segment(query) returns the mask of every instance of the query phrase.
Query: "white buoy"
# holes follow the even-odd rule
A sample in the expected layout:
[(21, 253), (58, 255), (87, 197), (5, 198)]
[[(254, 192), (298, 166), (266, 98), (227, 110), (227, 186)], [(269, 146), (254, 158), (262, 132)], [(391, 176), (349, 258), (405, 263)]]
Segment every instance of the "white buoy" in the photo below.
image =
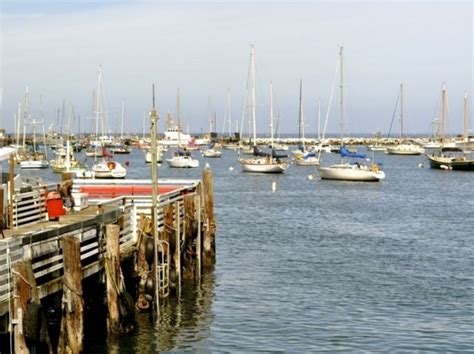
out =
[(232, 166), (230, 166), (229, 169), (229, 171), (234, 171), (234, 167)]
[(421, 161), (418, 165), (419, 168), (424, 168), (424, 165)]
[(209, 163), (206, 163), (205, 168), (206, 170), (210, 169), (210, 167)]
[(273, 181), (272, 184), (272, 192), (274, 193), (275, 192), (277, 188), (277, 184), (276, 181)]
[(314, 174), (309, 174), (307, 178), (309, 179), (307, 180), (313, 180), (315, 178)]

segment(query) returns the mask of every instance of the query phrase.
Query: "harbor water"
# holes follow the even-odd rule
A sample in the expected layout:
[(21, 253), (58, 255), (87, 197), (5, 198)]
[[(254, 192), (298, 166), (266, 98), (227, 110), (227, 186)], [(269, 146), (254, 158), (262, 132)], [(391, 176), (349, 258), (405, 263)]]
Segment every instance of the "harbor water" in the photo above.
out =
[[(375, 159), (382, 162), (387, 178), (379, 184), (320, 180), (314, 167), (291, 166), (284, 175), (246, 174), (240, 171), (235, 152), (224, 150), (221, 159), (205, 159), (195, 152), (201, 161), (200, 169), (171, 169), (164, 163), (159, 169), (160, 178), (200, 178), (206, 161), (214, 174), (215, 209), (218, 226), (217, 239), (217, 262), (214, 272), (205, 275), (199, 286), (185, 286), (180, 297), (166, 302), (156, 323), (150, 322), (148, 314), (138, 314), (135, 332), (108, 343), (104, 332), (86, 327), (86, 352), (154, 353), (159, 351), (246, 352), (259, 350), (300, 352), (317, 351), (414, 351), (465, 352), (474, 350), (474, 231), (474, 177), (472, 173), (429, 169), (427, 158), (376, 154)], [(118, 156), (117, 160), (130, 162), (127, 178), (150, 178), (150, 165), (145, 165), (143, 151), (133, 150), (131, 155)], [(46, 181), (53, 178), (52, 172), (22, 171), (22, 175), (42, 176)], [(336, 159), (336, 155), (324, 155), (325, 163)], [(272, 192), (272, 182), (276, 182), (276, 191)]]

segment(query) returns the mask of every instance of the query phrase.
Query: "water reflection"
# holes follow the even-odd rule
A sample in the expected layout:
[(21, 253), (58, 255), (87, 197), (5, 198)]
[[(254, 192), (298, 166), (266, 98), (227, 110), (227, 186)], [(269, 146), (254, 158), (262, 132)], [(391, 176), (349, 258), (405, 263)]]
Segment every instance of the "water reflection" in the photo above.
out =
[(214, 299), (215, 277), (213, 273), (204, 275), (200, 284), (183, 284), (181, 294), (162, 301), (160, 308), (160, 316), (153, 325), (148, 313), (137, 314), (137, 329), (133, 335), (121, 338), (114, 343), (109, 342), (107, 346), (110, 353), (115, 351), (135, 353), (146, 353), (175, 350), (195, 350), (199, 343), (204, 341), (209, 337), (210, 329), (214, 316), (212, 309)]

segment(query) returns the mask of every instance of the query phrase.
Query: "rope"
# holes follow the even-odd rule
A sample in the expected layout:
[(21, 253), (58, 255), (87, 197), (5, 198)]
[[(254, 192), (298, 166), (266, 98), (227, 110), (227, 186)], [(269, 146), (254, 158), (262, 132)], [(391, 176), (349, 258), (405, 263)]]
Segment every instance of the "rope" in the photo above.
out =
[(81, 293), (78, 292), (74, 289), (72, 287), (67, 281), (65, 277), (63, 275), (63, 285), (65, 285), (67, 289), (76, 295), (76, 296), (80, 297), (84, 296), (83, 295), (82, 291)]
[(17, 272), (13, 270), (11, 270), (11, 273), (18, 276), (21, 280), (22, 280), (29, 286), (31, 287), (29, 288), (33, 288), (33, 286), (24, 276)]

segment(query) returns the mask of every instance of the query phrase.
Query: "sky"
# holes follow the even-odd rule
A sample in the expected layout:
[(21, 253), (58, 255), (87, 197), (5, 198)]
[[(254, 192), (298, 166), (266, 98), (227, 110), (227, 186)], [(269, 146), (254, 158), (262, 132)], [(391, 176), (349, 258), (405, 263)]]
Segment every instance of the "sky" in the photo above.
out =
[[(11, 133), (14, 129), (14, 116), (28, 86), (32, 116), (40, 117), (42, 99), (45, 125), (56, 122), (58, 109), (66, 102), (66, 117), (72, 104), (77, 117), (70, 130), (77, 131), (80, 119), (81, 131), (93, 131), (92, 95), (97, 83), (98, 66), (102, 65), (109, 132), (120, 132), (121, 104), (125, 102), (125, 132), (142, 132), (144, 114), (150, 111), (152, 97), (151, 86), (155, 83), (157, 108), (160, 116), (159, 129), (163, 131), (167, 111), (176, 115), (176, 90), (180, 89), (181, 120), (185, 129), (196, 133), (209, 131), (208, 99), (210, 95), (217, 122), (217, 131), (222, 133), (227, 89), (231, 95), (232, 126), (241, 126), (249, 67), (250, 44), (255, 45), (257, 74), (257, 131), (262, 134), (269, 133), (269, 83), (273, 83), (275, 112), (280, 118), (281, 134), (298, 132), (299, 81), (303, 79), (303, 99), (307, 134), (316, 134), (318, 117), (318, 101), (321, 101), (321, 121), (328, 117), (328, 133), (338, 132), (338, 93), (334, 98), (328, 114), (328, 105), (340, 46), (344, 46), (344, 93), (346, 124), (345, 130), (349, 134), (380, 132), (387, 134), (391, 125), (400, 84), (404, 84), (404, 130), (406, 134), (431, 133), (433, 119), (439, 116), (440, 89), (444, 81), (447, 87), (449, 118), (447, 132), (461, 134), (463, 127), (463, 94), (468, 90), (469, 106), (473, 105), (473, 2), (433, 1), (410, 2), (406, 1), (309, 1), (295, 2), (273, 1), (162, 1), (4, 0), (1, 4), (1, 126)], [(394, 119), (391, 135), (399, 134), (399, 121)], [(470, 130), (473, 129), (473, 109), (469, 109)], [(248, 131), (246, 120), (243, 131)]]

